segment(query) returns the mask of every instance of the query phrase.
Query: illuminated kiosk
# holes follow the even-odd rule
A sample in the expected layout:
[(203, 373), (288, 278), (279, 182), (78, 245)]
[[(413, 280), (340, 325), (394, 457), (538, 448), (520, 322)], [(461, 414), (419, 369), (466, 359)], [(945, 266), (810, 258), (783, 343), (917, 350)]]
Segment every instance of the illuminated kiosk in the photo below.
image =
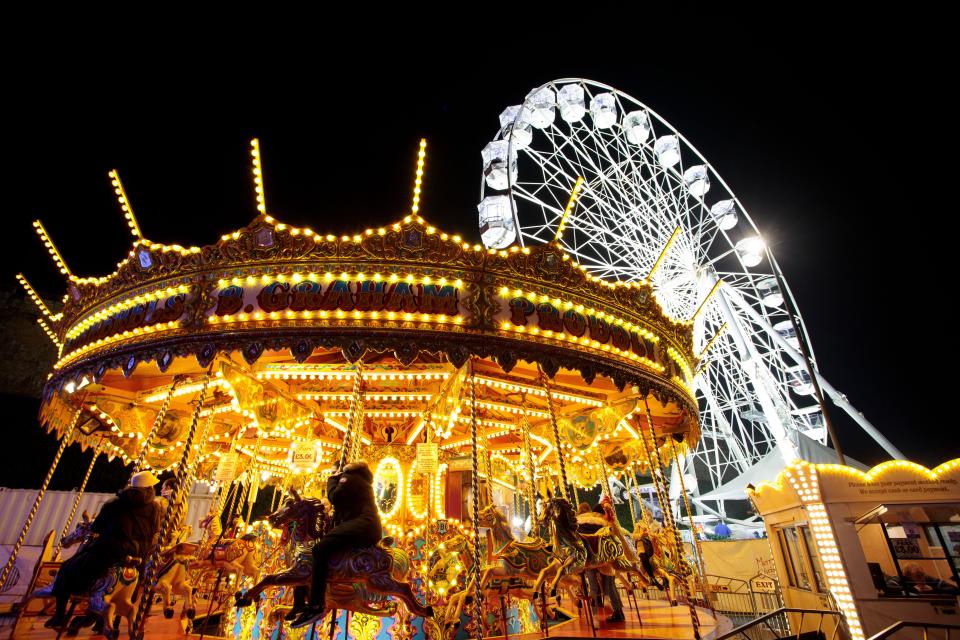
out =
[[(182, 487), (205, 481), (219, 494), (212, 523), (249, 520), (253, 503), (272, 484), (271, 511), (289, 491), (320, 497), (329, 468), (345, 460), (367, 460), (375, 471), (375, 489), (386, 532), (412, 562), (405, 578), (436, 614), (425, 630), (435, 637), (452, 637), (458, 624), (475, 636), (536, 630), (545, 620), (546, 590), (539, 591), (542, 606), (496, 597), (499, 583), (512, 594), (530, 586), (521, 575), (479, 585), (480, 570), (510, 538), (530, 532), (531, 520), (547, 524), (549, 496), (575, 498), (574, 484), (607, 486), (611, 474), (630, 484), (637, 470), (650, 471), (664, 504), (670, 488), (666, 466), (696, 444), (700, 432), (693, 383), (692, 321), (665, 317), (648, 283), (615, 284), (587, 275), (557, 244), (489, 251), (432, 227), (414, 212), (393, 225), (335, 237), (285, 225), (266, 213), (261, 182), (256, 181), (260, 214), (246, 227), (204, 247), (166, 246), (143, 239), (116, 173), (111, 174), (134, 235), (133, 250), (110, 276), (85, 278), (72, 274), (39, 222), (35, 225), (69, 282), (62, 311), (50, 311), (22, 277), (60, 354), (44, 391), (40, 421), (63, 442), (50, 474), (68, 442), (77, 442), (143, 469), (175, 473)], [(186, 560), (195, 601), (181, 613), (182, 626), (221, 611), (221, 630), (238, 638), (282, 629), (290, 588), (268, 589), (256, 607), (234, 609), (233, 592), (247, 588), (263, 574), (288, 567), (279, 535), (263, 522), (245, 523), (232, 532), (207, 531)], [(423, 637), (425, 623), (370, 592), (365, 613), (329, 621), (355, 637), (372, 638), (389, 629), (394, 638)], [(211, 563), (210, 543), (233, 536), (246, 555), (233, 565)], [(678, 581), (688, 626), (709, 628), (715, 621), (688, 598), (688, 580)], [(470, 583), (483, 587), (484, 624), (471, 623), (472, 605), (461, 596)], [(147, 617), (141, 605), (133, 624), (157, 638), (160, 616)], [(665, 549), (682, 548), (668, 509), (662, 540)], [(31, 629), (38, 617), (22, 616), (17, 629)], [(176, 515), (164, 520), (163, 535), (177, 529)], [(152, 590), (157, 577), (147, 564), (145, 583)], [(261, 174), (255, 143), (255, 178)]]
[[(852, 638), (871, 636), (900, 620), (952, 624), (960, 623), (957, 603), (960, 563), (960, 458), (931, 470), (907, 461), (888, 461), (866, 472), (837, 464), (811, 464), (797, 460), (779, 474), (775, 482), (748, 489), (748, 494), (766, 524), (786, 607), (814, 609), (838, 608), (844, 613)], [(820, 622), (813, 616), (806, 617), (813, 629)], [(795, 615), (790, 625), (797, 625), (799, 617)]]

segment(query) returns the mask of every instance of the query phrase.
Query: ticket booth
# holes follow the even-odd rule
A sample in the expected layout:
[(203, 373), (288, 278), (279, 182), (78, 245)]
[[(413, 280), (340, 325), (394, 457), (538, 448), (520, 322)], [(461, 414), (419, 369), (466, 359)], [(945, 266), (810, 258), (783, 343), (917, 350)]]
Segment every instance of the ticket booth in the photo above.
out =
[(765, 523), (782, 588), (785, 606), (814, 609), (834, 608), (844, 612), (852, 639), (868, 637), (901, 620), (960, 625), (958, 602), (960, 575), (960, 458), (931, 470), (909, 461), (889, 461), (865, 472), (847, 466), (796, 461), (783, 470), (774, 481), (746, 490)]

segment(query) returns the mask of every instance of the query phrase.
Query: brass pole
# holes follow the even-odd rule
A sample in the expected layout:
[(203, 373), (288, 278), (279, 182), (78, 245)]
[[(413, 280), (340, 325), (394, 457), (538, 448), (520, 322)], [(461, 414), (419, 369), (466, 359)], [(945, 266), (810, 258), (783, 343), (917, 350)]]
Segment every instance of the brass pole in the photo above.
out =
[(473, 555), (474, 607), (474, 633), (476, 640), (482, 640), (483, 636), (482, 599), (482, 593), (480, 581), (481, 560), (480, 553), (479, 520), (479, 479), (478, 456), (477, 420), (476, 411), (476, 384), (472, 357), (468, 362), (468, 370), (470, 381), (471, 457), (473, 490), (472, 494), (472, 517), (474, 545)]
[(545, 374), (538, 364), (538, 368), (542, 385), (546, 393), (547, 402), (552, 428), (560, 473), (560, 496), (569, 501), (569, 497), (567, 491), (567, 477), (564, 459), (556, 416), (551, 392), (549, 383)]
[(353, 437), (363, 384), (362, 377), (362, 358), (357, 361), (354, 384), (353, 386), (350, 418), (342, 447), (338, 468), (342, 469), (345, 465), (353, 447)]
[(674, 461), (677, 465), (679, 482), (689, 525), (697, 562), (697, 566), (699, 575), (697, 577), (706, 600), (708, 600), (705, 586), (706, 574), (700, 542), (693, 525), (692, 517), (693, 516), (683, 477), (683, 471), (680, 467), (680, 457), (677, 452), (674, 440), (669, 438)]
[(132, 475), (142, 470), (147, 451), (153, 439), (163, 422), (176, 388), (180, 383), (182, 379), (180, 376), (175, 376), (170, 387), (158, 412), (154, 423), (145, 439), (141, 450), (133, 466)]
[(63, 540), (69, 533), (69, 528), (75, 516), (96, 462), (101, 450), (103, 438), (101, 437), (93, 451), (93, 456), (80, 486), (76, 497), (59, 539), (53, 553), (53, 558), (57, 559), (62, 548)]
[[(644, 402), (649, 430), (652, 442), (654, 459), (657, 467), (651, 471), (655, 486), (667, 498), (665, 503), (661, 497), (661, 509), (664, 515), (664, 524), (669, 526), (672, 530), (676, 552), (676, 563), (679, 568), (683, 557), (683, 547), (681, 538), (675, 523), (669, 501), (669, 480), (664, 472), (658, 448), (655, 429), (648, 403), (644, 396)], [(682, 591), (687, 595), (688, 606), (695, 639), (700, 640), (700, 624), (693, 598), (685, 581), (680, 581)]]
[(9, 558), (0, 576), (0, 588), (5, 584), (14, 566), (20, 550), (25, 541), (31, 525), (39, 509), (40, 505), (59, 462), (75, 431), (83, 411), (83, 405), (87, 394), (81, 402), (68, 429), (64, 434), (47, 474), (41, 485), (33, 505), (25, 521), (20, 534), (13, 547)]
[(196, 432), (200, 414), (205, 401), (211, 377), (208, 371), (197, 402), (182, 455), (175, 474), (176, 481), (158, 533), (157, 541), (146, 564), (143, 579), (144, 586), (138, 606), (131, 636), (137, 640), (144, 638), (144, 627), (149, 609), (152, 604), (156, 583), (159, 577), (158, 572), (159, 559), (166, 532), (175, 530), (182, 515), (181, 510), (175, 508), (186, 480), (189, 458)]

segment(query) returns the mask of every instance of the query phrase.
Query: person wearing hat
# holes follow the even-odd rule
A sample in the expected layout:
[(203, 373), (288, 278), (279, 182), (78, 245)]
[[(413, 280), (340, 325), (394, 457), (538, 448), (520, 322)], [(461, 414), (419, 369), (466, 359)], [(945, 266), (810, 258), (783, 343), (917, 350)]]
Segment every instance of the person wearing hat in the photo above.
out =
[(50, 592), (56, 599), (55, 613), (44, 625), (49, 628), (60, 628), (65, 622), (66, 607), (70, 596), (88, 592), (99, 578), (111, 567), (125, 560), (128, 556), (145, 561), (156, 544), (164, 506), (156, 498), (154, 487), (159, 481), (150, 471), (143, 471), (132, 475), (129, 485), (119, 492), (117, 496), (104, 504), (91, 526), (92, 538), (72, 557), (62, 564)]
[(333, 527), (313, 546), (313, 571), (310, 601), (290, 627), (297, 628), (307, 626), (322, 617), (325, 611), (325, 597), (327, 573), (330, 559), (336, 553), (347, 550), (372, 546), (378, 543), (382, 536), (382, 528), (373, 490), (373, 475), (367, 463), (362, 461), (348, 464), (341, 470), (334, 470), (327, 482), (327, 497), (334, 508)]

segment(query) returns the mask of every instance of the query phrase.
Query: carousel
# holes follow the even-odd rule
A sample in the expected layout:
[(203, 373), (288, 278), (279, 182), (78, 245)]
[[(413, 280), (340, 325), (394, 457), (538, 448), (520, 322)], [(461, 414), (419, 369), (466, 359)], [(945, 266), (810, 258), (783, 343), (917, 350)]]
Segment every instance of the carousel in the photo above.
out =
[[(693, 350), (692, 320), (666, 316), (647, 280), (625, 285), (590, 276), (557, 242), (490, 251), (430, 225), (417, 211), (426, 149), (421, 142), (411, 212), (393, 224), (341, 237), (287, 225), (267, 213), (257, 140), (251, 148), (259, 214), (245, 227), (202, 247), (160, 245), (144, 238), (117, 173), (110, 175), (135, 240), (129, 254), (108, 277), (74, 276), (40, 222), (34, 224), (68, 283), (61, 310), (54, 312), (19, 278), (44, 313), (43, 326), (59, 350), (39, 409), (41, 425), (60, 437), (59, 449), (1, 581), (6, 577), (64, 449), (73, 442), (175, 482), (151, 556), (120, 565), (90, 593), (71, 599), (72, 620), (66, 632), (42, 629), (49, 602), (43, 590), (57, 572), (60, 547), (90, 536), (89, 518), (64, 513), (66, 537), (43, 554), (11, 635), (16, 638), (90, 633), (82, 625), (93, 623), (108, 637), (204, 636), (238, 638), (477, 638), (497, 636), (604, 636), (603, 623), (586, 590), (587, 570), (613, 576), (627, 597), (627, 637), (700, 637), (717, 623), (705, 605), (696, 550), (684, 546), (669, 507), (655, 514), (642, 502), (618, 519), (611, 501), (612, 484), (652, 483), (660, 505), (669, 504), (669, 467), (699, 440), (698, 410), (692, 387), (699, 360)], [(361, 459), (369, 464), (385, 537), (378, 545), (335, 556), (328, 575), (328, 616), (305, 629), (289, 629), (290, 612), (302, 606), (311, 572), (310, 548), (330, 524), (325, 480), (334, 469)], [(581, 496), (599, 486), (608, 525), (592, 536), (577, 533), (576, 510)], [(201, 531), (184, 527), (189, 490), (200, 483), (215, 496)], [(669, 621), (645, 632), (642, 625), (658, 615)]]

